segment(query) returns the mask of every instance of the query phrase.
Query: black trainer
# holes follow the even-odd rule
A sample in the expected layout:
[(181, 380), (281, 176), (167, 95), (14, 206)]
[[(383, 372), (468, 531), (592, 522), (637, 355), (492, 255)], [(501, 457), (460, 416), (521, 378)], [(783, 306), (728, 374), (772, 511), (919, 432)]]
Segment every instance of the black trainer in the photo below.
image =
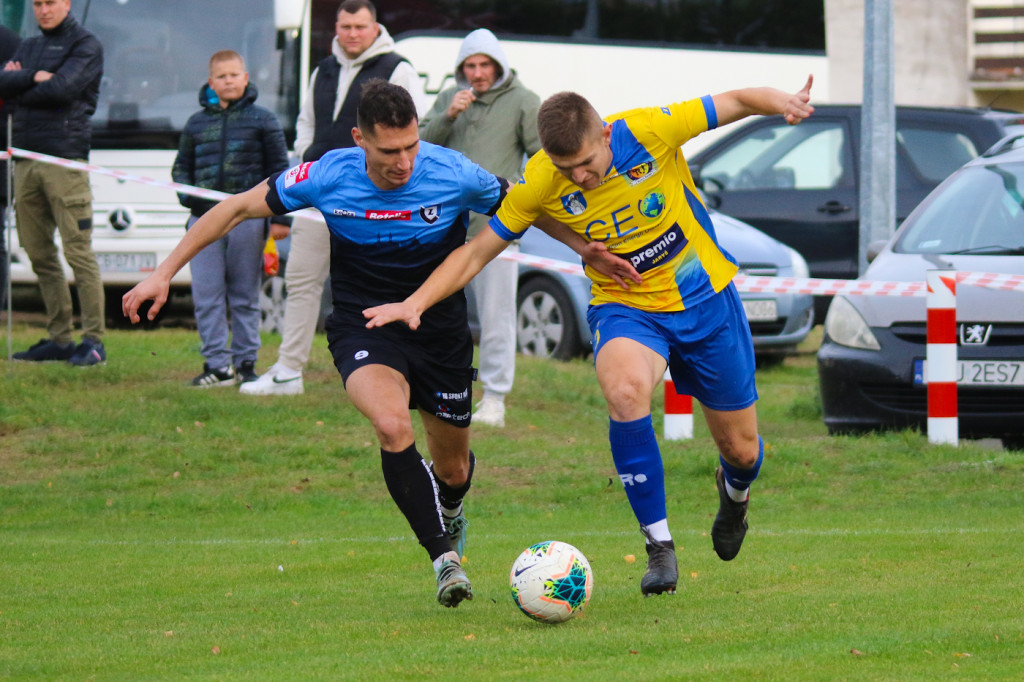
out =
[(663, 542), (652, 539), (642, 526), (641, 530), (646, 540), (646, 549), (648, 556), (648, 566), (641, 582), (641, 592), (645, 597), (658, 594), (675, 594), (678, 580), (678, 569), (673, 540)]
[(712, 527), (711, 535), (715, 551), (722, 560), (728, 561), (734, 558), (740, 550), (748, 528), (746, 517), (749, 499), (741, 503), (732, 500), (726, 489), (723, 469), (719, 467), (716, 471), (716, 484), (720, 500), (720, 506)]
[(67, 361), (70, 365), (81, 367), (87, 367), (106, 363), (107, 358), (104, 346), (102, 342), (98, 340), (87, 338), (83, 338), (82, 343), (77, 346), (73, 354)]
[(203, 373), (195, 377), (191, 382), (193, 387), (206, 388), (235, 385), (236, 381), (236, 377), (233, 369), (230, 365), (222, 369), (214, 369), (204, 362)]
[(59, 344), (49, 339), (42, 339), (25, 351), (16, 352), (12, 356), (12, 360), (40, 362), (57, 361), (66, 361), (70, 359), (76, 350), (76, 346), (74, 342), (70, 342), (66, 345)]
[(238, 383), (245, 383), (257, 380), (259, 377), (255, 371), (255, 361), (251, 360), (243, 360), (235, 369), (235, 373), (237, 377)]

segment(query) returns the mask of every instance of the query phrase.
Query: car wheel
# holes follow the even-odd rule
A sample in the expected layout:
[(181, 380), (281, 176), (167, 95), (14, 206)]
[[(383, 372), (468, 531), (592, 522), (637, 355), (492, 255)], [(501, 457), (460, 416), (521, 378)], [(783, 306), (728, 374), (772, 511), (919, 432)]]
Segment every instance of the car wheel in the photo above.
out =
[(286, 292), (283, 276), (279, 276), (265, 277), (260, 290), (259, 303), (261, 319), (260, 324), (260, 332), (283, 333)]
[(547, 277), (531, 279), (520, 287), (517, 299), (517, 342), (519, 351), (526, 355), (567, 360), (582, 354), (583, 346), (580, 341), (578, 324), (569, 295), (559, 283)]

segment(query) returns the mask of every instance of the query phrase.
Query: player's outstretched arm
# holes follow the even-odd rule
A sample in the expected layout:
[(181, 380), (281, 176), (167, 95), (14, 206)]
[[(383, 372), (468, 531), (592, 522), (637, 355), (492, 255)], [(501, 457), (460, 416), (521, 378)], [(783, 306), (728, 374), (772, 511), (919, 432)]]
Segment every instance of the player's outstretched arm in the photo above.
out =
[(433, 305), (461, 289), (489, 262), (495, 258), (509, 243), (497, 235), (492, 229), (485, 227), (477, 236), (451, 253), (415, 292), (402, 302), (386, 304), (365, 309), (363, 313), (367, 320), (366, 327), (371, 328), (383, 326), (392, 322), (401, 321), (414, 330), (418, 328), (422, 313)]
[(175, 248), (153, 273), (124, 295), (122, 301), (122, 312), (134, 325), (140, 321), (139, 308), (146, 300), (154, 301), (147, 314), (148, 320), (153, 320), (167, 300), (171, 278), (202, 249), (209, 244), (221, 238), (242, 221), (252, 218), (269, 217), (273, 215), (265, 199), (268, 186), (266, 180), (251, 189), (223, 200), (217, 204), (195, 222)]
[(783, 115), (788, 124), (794, 125), (809, 117), (815, 109), (809, 104), (810, 92), (813, 82), (813, 75), (809, 75), (804, 87), (795, 93), (789, 93), (773, 88), (749, 88), (730, 91), (713, 96), (719, 127), (752, 115)]
[(534, 221), (534, 225), (555, 239), (562, 242), (574, 250), (588, 267), (612, 279), (620, 287), (629, 290), (629, 280), (639, 284), (644, 280), (630, 262), (610, 252), (602, 241), (588, 241), (565, 224), (548, 216), (542, 216)]

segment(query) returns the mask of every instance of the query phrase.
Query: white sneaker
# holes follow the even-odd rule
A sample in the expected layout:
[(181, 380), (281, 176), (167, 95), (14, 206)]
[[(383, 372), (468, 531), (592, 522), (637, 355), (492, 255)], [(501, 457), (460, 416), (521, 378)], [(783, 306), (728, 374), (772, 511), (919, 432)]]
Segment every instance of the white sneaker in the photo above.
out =
[(482, 425), (500, 428), (504, 427), (505, 423), (505, 405), (503, 400), (485, 396), (477, 405), (477, 410), (472, 416), (471, 424)]
[(241, 384), (239, 391), (241, 394), (254, 395), (295, 395), (304, 393), (302, 373), (291, 370), (279, 364), (275, 364), (265, 373), (255, 380)]

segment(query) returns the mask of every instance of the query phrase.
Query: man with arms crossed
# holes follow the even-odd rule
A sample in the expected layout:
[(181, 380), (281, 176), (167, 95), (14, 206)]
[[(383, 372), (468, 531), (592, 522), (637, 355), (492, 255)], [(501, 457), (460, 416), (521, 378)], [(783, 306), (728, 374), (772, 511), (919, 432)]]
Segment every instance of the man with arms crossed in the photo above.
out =
[(582, 96), (563, 91), (541, 105), (537, 124), (543, 148), (527, 165), (523, 184), (514, 186), (487, 230), (452, 254), (418, 291), (402, 302), (365, 310), (368, 329), (401, 319), (415, 330), (427, 308), (459, 288), (541, 215), (550, 216), (568, 225), (578, 238), (603, 242), (611, 252), (629, 260), (643, 279), (629, 288), (587, 266), (593, 297), (588, 317), (592, 332), (597, 377), (610, 411), (609, 437), (613, 459), (646, 542), (648, 566), (640, 586), (644, 596), (675, 592), (678, 576), (674, 545), (667, 521), (663, 466), (651, 418), (650, 401), (668, 366), (678, 391), (698, 398), (720, 454), (716, 478), (720, 504), (710, 535), (719, 558), (731, 561), (739, 551), (747, 529), (748, 488), (760, 471), (764, 446), (757, 429), (753, 347), (745, 314), (731, 277), (738, 271), (733, 259), (717, 244), (708, 212), (702, 204), (679, 147), (699, 133), (754, 115), (782, 114), (791, 125), (811, 115), (810, 80), (794, 95), (770, 88), (742, 89), (661, 107), (631, 110), (604, 122)]

